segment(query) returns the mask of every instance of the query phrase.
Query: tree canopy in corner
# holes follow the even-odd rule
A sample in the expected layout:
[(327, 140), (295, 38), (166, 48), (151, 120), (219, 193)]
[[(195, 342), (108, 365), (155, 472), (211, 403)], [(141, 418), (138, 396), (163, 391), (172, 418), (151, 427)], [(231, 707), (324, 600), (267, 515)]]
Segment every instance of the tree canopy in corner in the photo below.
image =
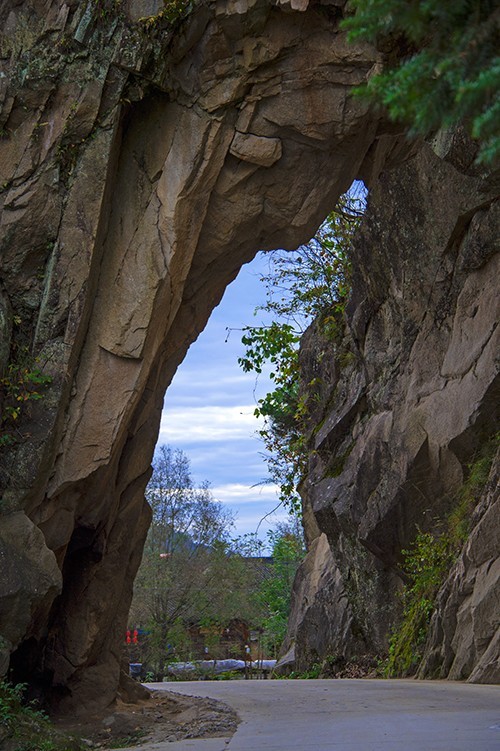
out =
[(372, 77), (362, 93), (385, 107), (392, 119), (408, 123), (413, 134), (426, 135), (435, 130), (462, 122), (479, 145), (477, 162), (492, 165), (500, 156), (500, 8), (495, 0), (384, 0), (350, 0), (350, 8), (355, 12), (342, 23), (348, 31), (350, 40), (365, 40), (376, 44), (386, 56), (384, 71)]

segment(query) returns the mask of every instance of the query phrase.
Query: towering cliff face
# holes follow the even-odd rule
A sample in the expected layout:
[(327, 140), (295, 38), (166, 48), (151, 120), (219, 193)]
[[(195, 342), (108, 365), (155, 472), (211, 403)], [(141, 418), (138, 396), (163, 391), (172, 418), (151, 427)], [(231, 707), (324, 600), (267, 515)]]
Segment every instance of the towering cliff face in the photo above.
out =
[[(64, 709), (88, 710), (108, 704), (116, 694), (120, 671), (120, 645), (150, 513), (143, 496), (158, 428), (164, 391), (183, 356), (242, 264), (262, 248), (293, 247), (306, 240), (356, 174), (371, 175), (407, 149), (361, 102), (349, 99), (350, 88), (365, 79), (379, 60), (371, 47), (348, 47), (338, 28), (342, 1), (235, 0), (202, 2), (172, 33), (160, 23), (137, 21), (158, 11), (156, 1), (28, 0), (0, 4), (1, 51), (0, 226), (0, 367), (3, 375), (0, 546), (0, 622), (2, 670), (6, 670), (10, 653), (14, 677), (34, 680)], [(51, 382), (39, 384), (40, 370)]]
[[(387, 651), (388, 633), (400, 614), (403, 551), (412, 544), (418, 531), (438, 531), (458, 502), (471, 464), (498, 429), (499, 222), (498, 184), (494, 177), (484, 177), (472, 168), (473, 148), (460, 130), (453, 135), (442, 134), (401, 167), (385, 171), (371, 188), (366, 218), (353, 247), (353, 283), (342, 341), (329, 341), (312, 326), (304, 340), (301, 353), (304, 384), (318, 384), (310, 399), (309, 470), (302, 487), (311, 549), (296, 582), (292, 620), (285, 649), (293, 649), (299, 668), (331, 655), (381, 654)], [(439, 595), (419, 675), (490, 682), (500, 681), (498, 602), (500, 594), (500, 536), (498, 456), (472, 518), (472, 533)]]
[[(377, 649), (385, 640), (400, 582), (400, 552), (418, 525), (446, 508), (480, 439), (491, 431), (494, 401), (493, 188), (470, 173), (468, 151), (440, 144), (441, 158), (428, 150), (395, 172), (387, 169), (408, 154), (409, 146), (348, 93), (380, 63), (371, 47), (349, 47), (338, 29), (343, 0), (207, 0), (173, 30), (137, 19), (158, 12), (157, 0), (98, 1), (24, 0), (0, 4), (0, 202), (0, 368), (3, 380), (0, 480), (0, 673), (10, 664), (15, 678), (30, 678), (62, 709), (92, 710), (111, 702), (120, 681), (120, 648), (135, 574), (150, 515), (144, 497), (164, 392), (182, 358), (239, 268), (259, 250), (295, 246), (306, 240), (355, 176), (372, 185), (371, 214), (356, 249), (354, 290), (342, 362), (335, 348), (311, 335), (303, 350), (305, 365), (324, 377), (314, 411), (314, 458), (304, 489), (311, 549), (299, 581), (293, 624), (299, 662), (317, 654)], [(423, 672), (492, 677), (495, 657), (493, 605), (496, 587), (493, 478), (476, 517), (477, 527), (440, 597)]]

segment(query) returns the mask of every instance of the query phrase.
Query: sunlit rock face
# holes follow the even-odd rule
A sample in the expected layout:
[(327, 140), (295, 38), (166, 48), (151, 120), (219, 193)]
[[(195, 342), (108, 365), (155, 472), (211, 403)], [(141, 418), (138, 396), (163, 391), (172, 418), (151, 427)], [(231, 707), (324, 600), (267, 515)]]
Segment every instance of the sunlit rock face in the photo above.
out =
[(121, 645), (132, 588), (150, 516), (143, 494), (158, 429), (164, 391), (190, 343), (196, 338), (227, 285), (259, 249), (291, 248), (308, 239), (343, 190), (359, 175), (373, 181), (382, 165), (399, 159), (407, 149), (363, 103), (348, 96), (352, 87), (365, 80), (379, 60), (370, 46), (349, 46), (338, 28), (343, 2), (246, 0), (204, 2), (173, 32), (137, 20), (159, 11), (155, 0), (127, 0), (118, 14), (113, 4), (56, 0), (1, 3), (0, 154), (0, 368), (7, 374), (9, 362), (40, 369), (53, 380), (39, 389), (42, 399), (28, 401), (14, 426), (5, 425), (13, 443), (2, 445), (0, 539), (2, 559), (19, 560), (21, 575), (11, 577), (3, 565), (0, 580), (0, 627), (3, 670), (10, 654), (15, 677), (37, 681), (62, 710), (90, 711), (113, 701), (119, 685)]
[[(309, 400), (309, 469), (301, 486), (311, 547), (296, 582), (290, 627), (284, 651), (295, 648), (295, 666), (302, 669), (332, 656), (354, 657), (386, 654), (390, 630), (400, 617), (403, 555), (420, 531), (446, 530), (446, 518), (460, 502), (460, 492), (472, 465), (498, 430), (499, 380), (499, 304), (498, 183), (473, 167), (473, 147), (459, 128), (454, 135), (439, 134), (431, 146), (425, 145), (416, 156), (394, 169), (384, 171), (373, 184), (363, 225), (354, 243), (352, 293), (346, 310), (346, 327), (335, 342), (324, 337), (312, 326), (302, 341), (301, 363), (304, 384), (318, 384)], [(498, 456), (472, 516), (470, 537), (439, 594), (419, 675), (485, 682), (500, 682), (498, 607), (500, 595), (500, 536)], [(325, 535), (330, 546), (326, 564), (323, 552)], [(325, 584), (318, 587), (318, 565)]]

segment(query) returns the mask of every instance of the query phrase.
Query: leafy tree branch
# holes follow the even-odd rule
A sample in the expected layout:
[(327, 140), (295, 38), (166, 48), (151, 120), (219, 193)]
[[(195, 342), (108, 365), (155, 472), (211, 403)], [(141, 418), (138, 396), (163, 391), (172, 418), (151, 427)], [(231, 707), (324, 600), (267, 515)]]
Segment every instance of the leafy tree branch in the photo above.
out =
[(393, 120), (408, 123), (411, 133), (424, 136), (433, 131), (463, 123), (479, 144), (478, 163), (494, 164), (500, 155), (500, 10), (494, 0), (412, 0), (406, 3), (395, 0), (351, 0), (350, 7), (354, 14), (343, 22), (351, 41), (364, 40), (374, 43), (386, 53), (385, 70), (371, 78), (366, 87), (357, 91), (385, 108)]
[(272, 315), (273, 319), (268, 326), (247, 326), (241, 339), (246, 352), (238, 361), (244, 371), (260, 374), (266, 366), (271, 368), (270, 375), (274, 388), (258, 401), (255, 416), (265, 418), (264, 427), (259, 431), (266, 449), (265, 456), (271, 481), (280, 487), (280, 501), (289, 509), (296, 512), (300, 511), (300, 499), (297, 492), (297, 486), (304, 469), (305, 458), (303, 420), (306, 414), (307, 394), (301, 394), (299, 387), (299, 350), (301, 336), (312, 320), (316, 321), (323, 333), (334, 338), (341, 329), (344, 307), (350, 288), (349, 248), (352, 236), (359, 223), (364, 202), (358, 197), (345, 195), (330, 214), (311, 241), (294, 252), (278, 251), (272, 254), (270, 272), (261, 279), (266, 286), (267, 300), (259, 309)]

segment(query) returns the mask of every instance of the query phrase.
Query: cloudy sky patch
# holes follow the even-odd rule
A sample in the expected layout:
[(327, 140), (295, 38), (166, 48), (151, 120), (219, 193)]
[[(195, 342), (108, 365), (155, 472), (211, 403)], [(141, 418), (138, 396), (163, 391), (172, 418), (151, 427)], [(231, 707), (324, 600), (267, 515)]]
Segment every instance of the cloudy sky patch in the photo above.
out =
[(272, 504), (276, 505), (278, 497), (278, 487), (273, 484), (250, 486), (244, 484), (234, 483), (228, 483), (228, 484), (211, 488), (215, 497), (222, 502), (237, 506), (247, 504), (251, 502)]
[(288, 515), (283, 507), (276, 508), (279, 502), (277, 485), (269, 485), (251, 486), (235, 483), (214, 487), (212, 491), (215, 498), (231, 509), (235, 516), (235, 535), (241, 535), (254, 532), (258, 529), (259, 538), (265, 540), (268, 531), (274, 528), (277, 522), (285, 520)]
[(162, 442), (173, 444), (179, 442), (186, 444), (198, 443), (202, 440), (207, 442), (246, 439), (259, 427), (257, 419), (254, 415), (255, 405), (212, 405), (191, 407), (167, 408), (163, 411), (160, 430), (160, 438)]
[[(260, 281), (260, 274), (268, 271), (268, 260), (261, 254), (253, 263), (244, 267), (235, 281), (227, 290), (221, 303), (214, 311), (207, 327), (190, 349), (166, 394), (158, 442), (183, 450), (190, 460), (193, 479), (198, 484), (206, 480), (210, 482), (214, 496), (230, 508), (236, 516), (236, 535), (255, 532), (261, 519), (278, 505), (277, 487), (262, 482), (268, 480), (267, 467), (262, 457), (264, 445), (256, 433), (263, 424), (253, 416), (258, 399), (270, 389), (269, 381), (264, 375), (256, 379), (255, 374), (242, 372), (237, 360), (245, 351), (241, 343), (242, 327), (249, 325), (260, 325), (263, 316), (254, 316), (254, 307), (265, 302), (265, 287)], [(267, 530), (288, 514), (281, 508), (272, 518), (262, 523), (258, 535), (265, 540)]]

